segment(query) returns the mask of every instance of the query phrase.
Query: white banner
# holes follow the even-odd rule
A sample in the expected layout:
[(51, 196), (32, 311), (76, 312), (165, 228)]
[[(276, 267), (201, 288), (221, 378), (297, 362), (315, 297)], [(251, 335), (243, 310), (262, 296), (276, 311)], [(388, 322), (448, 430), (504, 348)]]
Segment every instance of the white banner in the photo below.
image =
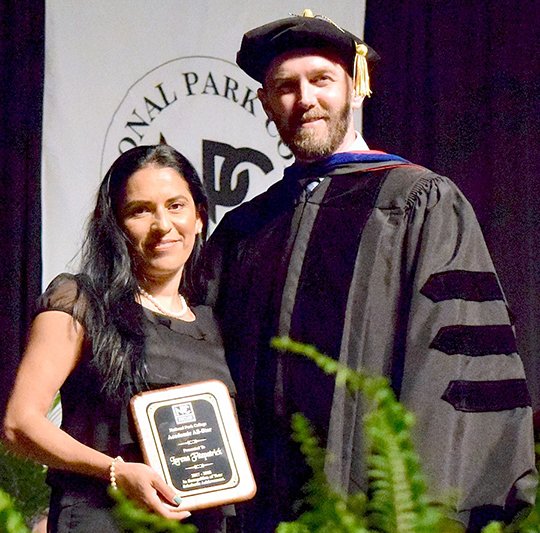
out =
[(273, 125), (269, 125), (256, 95), (258, 84), (236, 67), (235, 58), (244, 32), (273, 20), (301, 13), (306, 6), (359, 35), (363, 34), (365, 1), (345, 0), (333, 3), (317, 0), (307, 6), (301, 1), (258, 0), (243, 2), (228, 0), (123, 0), (83, 2), (76, 0), (46, 0), (46, 55), (42, 165), (43, 255), (43, 281), (45, 285), (59, 272), (77, 269), (75, 257), (80, 246), (85, 222), (94, 203), (98, 184), (106, 170), (120, 153), (136, 145), (157, 143), (164, 140), (188, 157), (205, 181), (210, 201), (211, 227), (232, 207), (267, 189), (270, 184), (281, 178), (283, 168), (291, 163), (290, 153), (281, 143)]

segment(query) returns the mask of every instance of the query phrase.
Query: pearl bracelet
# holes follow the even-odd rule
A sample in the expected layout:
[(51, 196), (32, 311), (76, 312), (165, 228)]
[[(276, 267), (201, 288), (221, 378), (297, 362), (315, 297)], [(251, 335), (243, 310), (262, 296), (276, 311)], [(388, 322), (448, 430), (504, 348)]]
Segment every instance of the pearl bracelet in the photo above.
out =
[(110, 483), (111, 487), (115, 490), (117, 489), (116, 477), (115, 468), (115, 464), (117, 461), (124, 462), (122, 457), (121, 456), (117, 456), (111, 461), (109, 469), (110, 479)]

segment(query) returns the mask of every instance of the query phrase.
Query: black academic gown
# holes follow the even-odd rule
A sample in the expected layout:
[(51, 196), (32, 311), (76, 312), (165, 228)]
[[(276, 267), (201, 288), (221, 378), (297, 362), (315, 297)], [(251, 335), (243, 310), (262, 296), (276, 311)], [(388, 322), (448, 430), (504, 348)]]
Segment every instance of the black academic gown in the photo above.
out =
[(310, 179), (284, 178), (265, 193), (227, 214), (209, 241), (206, 258), (209, 298), (221, 320), (229, 364), (238, 389), (240, 421), (248, 444), (259, 489), (254, 502), (244, 505), (244, 531), (272, 532), (279, 521), (290, 519), (302, 509), (293, 508), (310, 473), (290, 436), (290, 414), (304, 412), (333, 458), (326, 471), (331, 482), (351, 492), (365, 487), (361, 400), (348, 395), (309, 361), (270, 350), (270, 337), (281, 334), (317, 346), (321, 351), (351, 367), (387, 376), (401, 401), (416, 414), (415, 440), (433, 496), (441, 498), (455, 488), (459, 494), (455, 516), (465, 523), (514, 513), (524, 502), (532, 503), (535, 487), (531, 403), (506, 304), (478, 223), (468, 202), (451, 181), (416, 165), (389, 163), (353, 163), (330, 172), (311, 195), (304, 191)]

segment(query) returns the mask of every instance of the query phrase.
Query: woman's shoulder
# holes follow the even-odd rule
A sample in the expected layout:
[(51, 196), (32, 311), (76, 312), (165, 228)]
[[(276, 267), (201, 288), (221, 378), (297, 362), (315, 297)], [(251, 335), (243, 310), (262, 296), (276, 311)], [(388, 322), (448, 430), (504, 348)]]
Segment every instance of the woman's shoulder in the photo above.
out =
[(40, 297), (37, 304), (36, 314), (41, 312), (54, 310), (65, 312), (74, 316), (78, 315), (86, 306), (87, 300), (86, 294), (87, 284), (83, 276), (79, 274), (61, 273), (54, 278)]

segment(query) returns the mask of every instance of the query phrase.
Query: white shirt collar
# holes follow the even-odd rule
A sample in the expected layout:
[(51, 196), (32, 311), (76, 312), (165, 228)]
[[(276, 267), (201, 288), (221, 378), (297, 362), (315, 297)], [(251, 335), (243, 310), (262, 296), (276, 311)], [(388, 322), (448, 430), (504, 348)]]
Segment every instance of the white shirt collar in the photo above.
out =
[(356, 136), (355, 139), (351, 145), (347, 146), (345, 150), (342, 151), (344, 152), (357, 151), (365, 151), (369, 150), (369, 148), (367, 144), (361, 135), (358, 131), (355, 131)]

